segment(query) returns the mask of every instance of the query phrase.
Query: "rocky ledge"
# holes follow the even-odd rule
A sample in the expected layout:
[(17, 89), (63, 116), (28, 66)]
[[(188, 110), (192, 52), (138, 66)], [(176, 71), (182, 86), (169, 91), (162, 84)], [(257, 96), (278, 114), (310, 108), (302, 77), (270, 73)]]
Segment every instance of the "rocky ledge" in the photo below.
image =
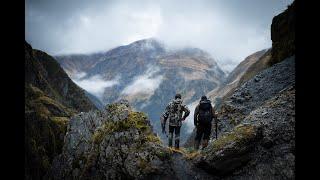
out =
[(62, 153), (54, 159), (52, 167), (46, 177), (50, 179), (143, 179), (161, 177), (165, 177), (171, 173), (169, 165), (171, 155), (171, 151), (162, 145), (158, 137), (154, 135), (150, 122), (145, 114), (138, 112), (134, 112), (129, 105), (127, 101), (122, 100), (117, 103), (108, 105), (103, 111), (91, 111), (87, 113), (81, 113), (71, 118), (64, 141), (65, 141)]

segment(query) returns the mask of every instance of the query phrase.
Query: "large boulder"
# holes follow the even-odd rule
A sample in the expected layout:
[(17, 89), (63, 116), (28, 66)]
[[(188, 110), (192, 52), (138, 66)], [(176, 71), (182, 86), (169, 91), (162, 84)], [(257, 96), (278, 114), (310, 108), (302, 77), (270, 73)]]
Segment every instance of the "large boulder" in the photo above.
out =
[(142, 179), (168, 175), (174, 173), (170, 171), (170, 151), (161, 144), (159, 137), (154, 135), (150, 122), (145, 114), (140, 112), (133, 112), (127, 101), (121, 101), (117, 103), (108, 105), (104, 111), (93, 111), (86, 113), (82, 113), (75, 116), (71, 119), (65, 139), (65, 143), (62, 154), (55, 159), (51, 170), (46, 177), (53, 179), (113, 179), (117, 178), (126, 179)]
[(231, 172), (235, 169), (241, 167), (245, 163), (247, 163), (250, 159), (250, 151), (254, 147), (255, 143), (254, 142), (260, 137), (261, 131), (257, 126), (249, 125), (239, 125), (235, 127), (233, 131), (221, 137), (215, 141), (206, 148), (202, 153), (203, 156), (199, 156), (196, 160), (196, 163), (198, 166), (210, 171), (214, 174), (219, 175), (223, 175), (227, 173)]

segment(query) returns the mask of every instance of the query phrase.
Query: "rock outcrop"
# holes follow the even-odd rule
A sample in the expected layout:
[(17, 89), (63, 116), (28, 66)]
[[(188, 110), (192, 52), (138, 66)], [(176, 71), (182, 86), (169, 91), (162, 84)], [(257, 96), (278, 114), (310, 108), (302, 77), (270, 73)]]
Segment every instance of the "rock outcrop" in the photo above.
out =
[(271, 28), (271, 29), (272, 51), (272, 53), (271, 51), (272, 57), (269, 64), (271, 65), (281, 61), (287, 57), (291, 56), (295, 54), (295, 30), (296, 6), (296, 2), (295, 1), (290, 5), (289, 5), (287, 10), (273, 18)]
[(65, 139), (65, 143), (62, 154), (55, 159), (52, 168), (47, 178), (58, 179), (143, 179), (160, 177), (164, 177), (173, 173), (170, 168), (170, 151), (162, 145), (160, 139), (153, 134), (150, 122), (145, 114), (133, 111), (127, 101), (121, 101), (117, 103), (108, 105), (104, 111), (91, 111), (87, 113), (82, 113), (73, 117), (70, 121)]

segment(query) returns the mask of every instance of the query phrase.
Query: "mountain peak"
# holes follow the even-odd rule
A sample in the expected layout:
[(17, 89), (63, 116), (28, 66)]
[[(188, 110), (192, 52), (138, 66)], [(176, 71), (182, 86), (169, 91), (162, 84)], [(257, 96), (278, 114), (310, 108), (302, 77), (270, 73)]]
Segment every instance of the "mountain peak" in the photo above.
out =
[(154, 38), (150, 38), (146, 39), (143, 39), (133, 42), (128, 45), (130, 47), (137, 47), (141, 49), (148, 50), (153, 50), (162, 49), (160, 50), (164, 49), (164, 44), (162, 43), (158, 40)]

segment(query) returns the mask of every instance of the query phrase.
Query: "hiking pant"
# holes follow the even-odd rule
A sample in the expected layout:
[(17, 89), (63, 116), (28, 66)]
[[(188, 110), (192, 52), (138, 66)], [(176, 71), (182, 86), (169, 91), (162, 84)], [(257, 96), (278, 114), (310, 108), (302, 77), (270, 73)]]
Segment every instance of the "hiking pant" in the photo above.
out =
[(211, 131), (211, 124), (205, 124), (207, 125), (200, 124), (197, 126), (196, 133), (195, 141), (197, 141), (197, 143), (200, 143), (201, 139), (208, 141), (210, 137)]
[(173, 135), (174, 132), (175, 134), (175, 147), (178, 148), (179, 148), (180, 134), (180, 130), (181, 126), (170, 126), (169, 124), (169, 147), (172, 147)]

